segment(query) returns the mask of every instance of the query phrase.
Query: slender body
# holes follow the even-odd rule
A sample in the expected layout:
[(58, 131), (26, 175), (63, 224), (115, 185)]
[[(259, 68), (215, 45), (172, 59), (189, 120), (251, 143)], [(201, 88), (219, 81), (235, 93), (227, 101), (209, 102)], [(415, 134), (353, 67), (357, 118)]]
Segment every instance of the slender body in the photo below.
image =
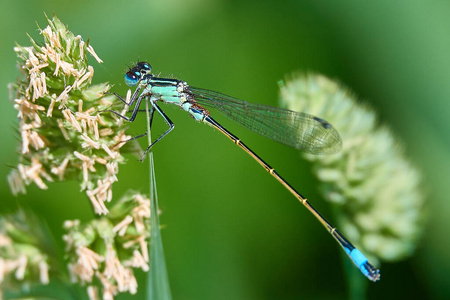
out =
[(169, 127), (166, 131), (147, 148), (142, 159), (153, 145), (159, 141), (173, 129), (174, 125), (157, 104), (158, 101), (177, 105), (190, 114), (194, 120), (205, 123), (221, 132), (251, 156), (300, 201), (319, 221), (341, 246), (353, 262), (369, 280), (376, 282), (380, 277), (379, 270), (370, 264), (365, 256), (356, 248), (311, 205), (306, 198), (297, 191), (271, 167), (237, 137), (231, 133), (212, 118), (205, 106), (216, 108), (227, 116), (253, 131), (279, 142), (313, 154), (332, 154), (338, 152), (342, 146), (342, 142), (338, 133), (331, 124), (324, 120), (304, 113), (296, 112), (268, 106), (250, 103), (216, 92), (188, 86), (186, 82), (174, 79), (158, 78), (151, 74), (151, 66), (145, 62), (140, 62), (125, 74), (125, 82), (130, 86), (138, 86), (128, 102), (117, 94), (114, 94), (129, 107), (135, 104), (131, 117), (123, 116), (116, 112), (110, 111), (131, 122), (136, 118), (142, 100), (148, 99), (152, 106), (152, 114), (156, 111), (161, 115)]

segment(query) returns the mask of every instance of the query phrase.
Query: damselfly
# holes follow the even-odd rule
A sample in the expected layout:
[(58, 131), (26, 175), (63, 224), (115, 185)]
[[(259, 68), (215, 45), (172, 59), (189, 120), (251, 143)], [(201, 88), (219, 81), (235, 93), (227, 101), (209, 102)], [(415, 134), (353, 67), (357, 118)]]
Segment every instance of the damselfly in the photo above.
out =
[(189, 86), (186, 82), (174, 79), (155, 77), (151, 72), (151, 66), (145, 62), (139, 62), (125, 74), (125, 81), (127, 85), (132, 87), (137, 86), (129, 101), (115, 94), (118, 98), (128, 106), (135, 104), (131, 117), (124, 116), (114, 111), (110, 111), (131, 123), (135, 120), (142, 100), (148, 100), (152, 108), (151, 117), (155, 111), (161, 115), (169, 128), (147, 148), (141, 160), (145, 157), (148, 150), (170, 132), (174, 127), (173, 123), (157, 104), (158, 101), (177, 105), (187, 112), (197, 121), (205, 123), (218, 130), (240, 147), (254, 159), (288, 190), (312, 213), (342, 247), (353, 262), (369, 280), (376, 282), (380, 277), (379, 270), (369, 263), (366, 257), (356, 248), (334, 227), (311, 206), (307, 199), (298, 192), (272, 168), (238, 138), (213, 119), (206, 107), (216, 108), (228, 117), (254, 132), (281, 143), (312, 154), (335, 154), (342, 148), (342, 141), (338, 132), (331, 124), (320, 118), (305, 113), (297, 112), (265, 105), (249, 103), (214, 91)]

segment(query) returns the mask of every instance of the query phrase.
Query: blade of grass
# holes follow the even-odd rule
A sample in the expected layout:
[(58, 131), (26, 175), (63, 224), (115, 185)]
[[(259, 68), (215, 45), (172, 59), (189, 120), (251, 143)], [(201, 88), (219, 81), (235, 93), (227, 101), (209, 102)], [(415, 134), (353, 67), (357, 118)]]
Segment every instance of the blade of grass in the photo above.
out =
[[(150, 259), (150, 269), (147, 278), (147, 299), (152, 300), (172, 300), (171, 295), (166, 266), (160, 229), (158, 210), (158, 205), (157, 190), (153, 156), (153, 152), (150, 150), (148, 154), (149, 158), (149, 174), (151, 210), (151, 234), (149, 247)], [(151, 119), (152, 113), (150, 116), (148, 101), (146, 101), (148, 144), (151, 145), (151, 130), (150, 132)]]

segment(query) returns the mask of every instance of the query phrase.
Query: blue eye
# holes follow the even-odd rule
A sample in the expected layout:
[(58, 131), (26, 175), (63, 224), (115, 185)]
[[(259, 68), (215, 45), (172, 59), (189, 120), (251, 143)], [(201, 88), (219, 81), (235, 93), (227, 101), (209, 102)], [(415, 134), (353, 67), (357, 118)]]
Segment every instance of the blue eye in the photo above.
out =
[(152, 72), (151, 71), (151, 65), (146, 62), (138, 62), (136, 66), (137, 69), (138, 67), (138, 69), (146, 71), (146, 73)]
[[(135, 72), (130, 71), (126, 73), (124, 78), (125, 82), (128, 86), (132, 87), (137, 85), (139, 81), (139, 76), (135, 74), (137, 73)], [(137, 72), (138, 74), (140, 73), (138, 72)]]

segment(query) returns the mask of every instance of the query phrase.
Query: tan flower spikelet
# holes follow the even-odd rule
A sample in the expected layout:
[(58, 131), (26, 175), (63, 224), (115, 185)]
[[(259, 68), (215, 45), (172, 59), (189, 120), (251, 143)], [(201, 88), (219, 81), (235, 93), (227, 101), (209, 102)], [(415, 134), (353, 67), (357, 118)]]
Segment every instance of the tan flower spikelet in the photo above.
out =
[(121, 148), (130, 137), (125, 134), (122, 120), (109, 112), (101, 113), (102, 110), (109, 109), (116, 102), (113, 95), (104, 95), (111, 87), (106, 83), (90, 85), (94, 74), (94, 68), (88, 64), (87, 55), (93, 56), (98, 63), (102, 62), (90, 44), (72, 33), (55, 17), (51, 20), (47, 18), (48, 26), (39, 32), (45, 41), (41, 46), (31, 38), (32, 47), (18, 46), (14, 48), (19, 59), (18, 66), (24, 77), (11, 85), (14, 106), (18, 112), (20, 139), (21, 137), (19, 164), (10, 174), (8, 179), (12, 192), (16, 194), (25, 192), (25, 186), (33, 182), (41, 189), (47, 189), (48, 182), (80, 178), (81, 186), (90, 200), (97, 214), (105, 214), (109, 212), (105, 204), (112, 199), (112, 184), (117, 181), (118, 165), (125, 160), (120, 152)]
[(117, 202), (111, 209), (111, 213), (91, 221), (86, 224), (80, 224), (79, 220), (71, 221), (66, 221), (64, 226), (68, 233), (63, 238), (66, 243), (66, 250), (68, 261), (68, 268), (73, 282), (77, 282), (88, 287), (87, 291), (90, 299), (98, 299), (98, 291), (102, 294), (103, 299), (113, 299), (118, 293), (128, 292), (134, 295), (137, 291), (137, 283), (134, 274), (134, 269), (140, 269), (146, 272), (149, 270), (149, 260), (148, 245), (150, 237), (150, 200), (140, 194), (130, 193)]

